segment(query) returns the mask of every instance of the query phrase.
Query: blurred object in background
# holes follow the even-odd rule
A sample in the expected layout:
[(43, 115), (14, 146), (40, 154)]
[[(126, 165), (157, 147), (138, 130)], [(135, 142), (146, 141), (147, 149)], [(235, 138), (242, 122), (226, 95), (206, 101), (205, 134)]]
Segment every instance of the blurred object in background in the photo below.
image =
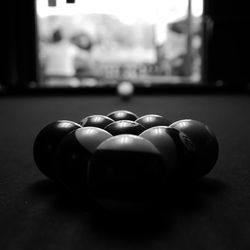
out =
[(88, 51), (81, 48), (76, 44), (72, 43), (71, 40), (67, 39), (60, 29), (56, 29), (51, 35), (51, 39), (46, 42), (44, 41), (40, 48), (40, 64), (43, 75), (43, 84), (50, 86), (60, 86), (68, 87), (66, 86), (77, 87), (79, 84), (79, 80), (76, 76), (77, 69), (77, 65), (81, 65), (82, 69), (84, 67), (87, 69), (91, 68), (90, 65), (91, 59), (88, 54)]
[[(201, 0), (152, 0), (147, 2), (138, 0), (117, 1), (111, 0), (94, 0), (87, 2), (80, 0), (71, 5), (67, 5), (65, 1), (58, 0), (56, 7), (51, 8), (41, 0), (37, 0), (37, 10), (39, 46), (41, 53), (46, 44), (50, 46), (49, 38), (54, 31), (60, 28), (68, 44), (77, 47), (78, 53), (70, 52), (73, 59), (73, 54), (81, 54), (68, 69), (71, 73), (64, 76), (74, 78), (78, 83), (73, 86), (85, 86), (87, 79), (95, 80), (94, 86), (116, 85), (122, 81), (130, 81), (136, 84), (157, 84), (180, 83), (200, 83), (202, 76), (202, 14), (203, 6)], [(54, 68), (42, 71), (41, 84), (46, 86), (48, 82), (44, 81)], [(66, 50), (58, 49), (64, 54)], [(41, 64), (44, 64), (41, 57)], [(65, 59), (70, 56), (65, 55)]]
[(48, 0), (48, 6), (51, 7), (55, 7), (56, 5), (56, 0)]

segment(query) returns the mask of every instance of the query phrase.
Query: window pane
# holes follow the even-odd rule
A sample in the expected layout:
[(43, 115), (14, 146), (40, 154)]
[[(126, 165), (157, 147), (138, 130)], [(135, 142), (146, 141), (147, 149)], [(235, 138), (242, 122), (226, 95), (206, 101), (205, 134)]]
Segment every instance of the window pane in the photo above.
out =
[(53, 0), (47, 1), (37, 0), (37, 14), (39, 53), (41, 85), (46, 86), (97, 86), (114, 85), (123, 80), (129, 80), (136, 84), (158, 84), (199, 83), (201, 79), (202, 57), (202, 16), (203, 4), (202, 0), (149, 0), (145, 1), (141, 0), (77, 0), (69, 5), (65, 0)]

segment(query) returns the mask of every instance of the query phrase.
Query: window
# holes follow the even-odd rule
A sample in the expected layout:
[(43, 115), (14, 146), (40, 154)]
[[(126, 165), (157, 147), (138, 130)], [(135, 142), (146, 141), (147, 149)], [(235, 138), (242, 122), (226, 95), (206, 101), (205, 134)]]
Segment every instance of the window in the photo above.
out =
[(40, 85), (47, 87), (94, 87), (115, 85), (121, 81), (128, 80), (143, 86), (165, 84), (175, 84), (184, 83), (199, 84), (202, 79), (202, 47), (203, 43), (202, 30), (202, 24), (203, 4), (202, 0), (144, 0), (75, 0), (75, 3), (67, 4), (65, 0), (36, 0), (36, 9), (38, 32), (38, 51), (40, 78)]

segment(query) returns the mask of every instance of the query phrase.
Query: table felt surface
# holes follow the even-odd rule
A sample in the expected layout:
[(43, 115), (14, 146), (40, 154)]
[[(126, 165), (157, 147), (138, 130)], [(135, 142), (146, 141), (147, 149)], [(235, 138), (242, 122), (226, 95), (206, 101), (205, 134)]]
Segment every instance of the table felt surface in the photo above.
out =
[[(37, 96), (1, 97), (0, 103), (0, 249), (54, 249), (155, 249), (179, 250), (184, 249), (250, 249), (250, 138), (249, 115), (250, 99), (248, 95), (190, 95), (147, 95), (135, 96), (128, 102), (121, 101), (118, 97), (110, 95), (72, 96)], [(207, 124), (216, 134), (220, 148), (219, 158), (213, 170), (190, 189), (183, 187), (183, 192), (173, 190), (173, 197), (165, 197), (167, 204), (163, 212), (156, 212), (135, 217), (123, 216), (98, 216), (92, 213), (87, 204), (80, 203), (60, 190), (58, 186), (40, 173), (33, 160), (32, 147), (36, 135), (46, 124), (59, 119), (78, 121), (89, 114), (106, 114), (117, 109), (127, 109), (133, 111), (139, 116), (150, 113), (160, 114), (173, 121), (188, 118), (199, 120)]]

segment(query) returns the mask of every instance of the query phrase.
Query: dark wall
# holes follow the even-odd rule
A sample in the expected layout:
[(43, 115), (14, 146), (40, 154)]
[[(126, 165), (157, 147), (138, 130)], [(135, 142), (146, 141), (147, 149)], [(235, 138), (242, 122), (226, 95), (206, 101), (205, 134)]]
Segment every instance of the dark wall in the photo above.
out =
[(249, 60), (250, 58), (250, 39), (248, 33), (250, 25), (250, 16), (247, 1), (242, 1), (210, 0), (205, 2), (205, 15), (209, 16), (213, 23), (213, 29), (211, 38), (206, 49), (207, 55), (207, 78), (208, 82), (214, 82), (222, 80), (226, 85), (230, 85), (234, 87), (243, 87), (247, 85), (250, 80)]
[(7, 85), (11, 87), (25, 86), (31, 82), (36, 80), (36, 71), (37, 67), (36, 56), (36, 33), (35, 10), (35, 0), (26, 0), (24, 1), (16, 0), (10, 1), (1, 1), (0, 6), (1, 11), (0, 20), (0, 28), (1, 36), (0, 47), (1, 53), (0, 53), (2, 64), (1, 68), (0, 81), (1, 85)]
[(229, 19), (233, 17), (243, 17), (243, 16), (247, 17), (249, 14), (248, 2), (245, 0), (239, 0), (235, 1), (229, 0), (204, 0), (204, 6), (205, 12), (215, 19), (223, 17), (228, 17)]

